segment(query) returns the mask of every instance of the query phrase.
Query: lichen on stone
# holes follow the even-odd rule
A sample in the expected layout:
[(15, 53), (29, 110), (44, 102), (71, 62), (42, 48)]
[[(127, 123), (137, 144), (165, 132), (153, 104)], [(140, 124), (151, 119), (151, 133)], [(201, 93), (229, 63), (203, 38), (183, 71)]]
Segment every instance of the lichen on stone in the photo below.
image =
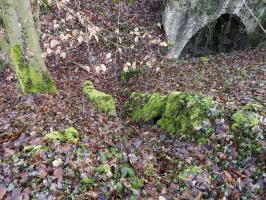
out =
[(32, 93), (49, 92), (54, 93), (57, 91), (53, 81), (50, 75), (47, 71), (43, 71), (43, 72), (36, 68), (36, 69), (27, 61), (24, 58), (22, 50), (20, 46), (21, 45), (16, 45), (11, 51), (11, 53), (12, 63), (15, 69), (19, 82), (19, 86), (22, 92), (25, 93)]
[(44, 137), (45, 140), (57, 141), (71, 143), (77, 143), (79, 136), (79, 134), (77, 130), (72, 127), (71, 127), (61, 131), (53, 131), (49, 133), (47, 133)]
[(116, 109), (115, 102), (112, 96), (103, 92), (96, 90), (93, 85), (91, 81), (86, 81), (83, 86), (83, 92), (92, 103), (99, 109), (110, 116), (116, 116)]

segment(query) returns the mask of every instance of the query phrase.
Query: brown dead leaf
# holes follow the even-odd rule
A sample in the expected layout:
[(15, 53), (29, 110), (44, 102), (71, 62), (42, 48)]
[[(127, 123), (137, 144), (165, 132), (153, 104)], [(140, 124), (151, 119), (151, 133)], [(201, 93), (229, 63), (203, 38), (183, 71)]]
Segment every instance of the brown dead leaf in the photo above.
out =
[(3, 199), (3, 198), (7, 191), (6, 187), (4, 185), (0, 185), (0, 200)]
[(44, 179), (46, 177), (48, 173), (45, 171), (41, 170), (42, 171), (38, 172), (38, 175), (42, 178)]
[(232, 194), (232, 195), (231, 199), (234, 200), (240, 200), (240, 192), (239, 191), (235, 189)]
[(90, 191), (85, 194), (89, 196), (89, 197), (96, 198), (99, 196), (99, 193), (94, 191)]
[(225, 161), (227, 157), (226, 154), (222, 153), (220, 153), (219, 156), (220, 159), (224, 161), (224, 159)]
[(4, 153), (5, 157), (9, 157), (15, 154), (16, 152), (14, 150), (7, 148), (6, 147), (4, 151), (6, 151)]
[(54, 171), (54, 175), (58, 180), (62, 180), (63, 171), (62, 168), (56, 168)]
[(228, 183), (232, 183), (233, 181), (233, 179), (230, 173), (225, 170), (224, 171), (224, 175)]

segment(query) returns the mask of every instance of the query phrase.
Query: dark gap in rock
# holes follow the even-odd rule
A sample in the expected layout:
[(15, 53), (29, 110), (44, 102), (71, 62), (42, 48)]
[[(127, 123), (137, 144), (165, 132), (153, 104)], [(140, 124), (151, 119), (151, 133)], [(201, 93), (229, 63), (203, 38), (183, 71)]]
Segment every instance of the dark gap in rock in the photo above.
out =
[(158, 121), (162, 118), (162, 115), (158, 116), (153, 119), (152, 120), (150, 123), (152, 125), (156, 125)]
[(183, 50), (180, 57), (188, 56), (186, 57), (197, 57), (206, 55), (210, 55), (220, 53), (227, 53), (248, 48), (249, 44), (247, 43), (248, 39), (247, 32), (245, 26), (241, 21), (241, 20), (238, 16), (229, 14), (224, 14), (215, 21), (209, 24), (201, 29), (192, 37)]

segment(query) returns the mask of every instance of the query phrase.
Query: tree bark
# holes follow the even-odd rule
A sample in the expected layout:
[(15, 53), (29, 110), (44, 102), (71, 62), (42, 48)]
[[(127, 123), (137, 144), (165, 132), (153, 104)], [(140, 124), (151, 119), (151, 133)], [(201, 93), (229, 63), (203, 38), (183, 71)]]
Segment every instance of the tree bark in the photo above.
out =
[(17, 75), (19, 82), (20, 89), (24, 93), (37, 93), (56, 92), (56, 88), (54, 83), (46, 67), (43, 59), (41, 55), (41, 51), (40, 47), (38, 34), (35, 28), (35, 25), (33, 15), (31, 11), (31, 7), (30, 0), (3, 0), (1, 5), (2, 11), (4, 18), (3, 18), (10, 46), (10, 55), (12, 63)]
[(35, 28), (37, 32), (38, 36), (39, 36), (41, 32), (40, 25), (40, 17), (39, 19), (40, 15), (40, 7), (39, 0), (35, 0), (33, 1), (34, 13), (34, 20)]

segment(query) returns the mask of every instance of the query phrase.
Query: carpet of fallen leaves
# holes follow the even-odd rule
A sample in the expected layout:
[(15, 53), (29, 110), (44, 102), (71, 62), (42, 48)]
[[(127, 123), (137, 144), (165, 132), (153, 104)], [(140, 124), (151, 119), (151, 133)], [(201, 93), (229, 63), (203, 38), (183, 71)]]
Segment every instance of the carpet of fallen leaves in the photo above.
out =
[[(237, 161), (238, 152), (231, 140), (228, 121), (216, 121), (217, 131), (204, 146), (177, 136), (167, 134), (153, 125), (134, 124), (124, 115), (122, 106), (130, 91), (155, 91), (166, 93), (173, 90), (198, 92), (212, 97), (220, 102), (229, 110), (229, 114), (245, 103), (256, 101), (265, 105), (265, 61), (266, 51), (258, 50), (174, 61), (162, 57), (165, 45), (163, 32), (160, 28), (158, 10), (160, 1), (140, 0), (130, 4), (91, 0), (71, 1), (64, 0), (52, 5), (50, 12), (42, 8), (41, 22), (42, 28), (42, 46), (47, 65), (58, 87), (58, 94), (54, 95), (49, 94), (21, 95), (16, 86), (17, 81), (14, 72), (9, 68), (0, 75), (0, 199), (172, 199), (266, 199), (264, 192), (266, 182), (265, 167), (265, 154), (258, 157), (250, 156), (240, 162)], [(94, 109), (92, 105), (81, 92), (82, 83), (86, 80), (91, 80), (97, 89), (113, 95), (117, 99), (118, 117), (112, 120)], [(44, 141), (43, 136), (53, 130), (60, 131), (73, 126), (81, 134), (77, 144)], [(125, 83), (119, 81), (119, 72), (136, 65), (142, 68), (142, 72)]]

